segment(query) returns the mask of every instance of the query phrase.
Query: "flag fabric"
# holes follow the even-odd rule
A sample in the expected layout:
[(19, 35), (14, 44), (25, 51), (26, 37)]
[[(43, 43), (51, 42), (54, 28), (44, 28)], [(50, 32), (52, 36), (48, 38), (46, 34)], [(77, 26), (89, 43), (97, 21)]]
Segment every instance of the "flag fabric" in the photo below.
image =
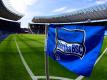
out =
[(91, 73), (94, 66), (96, 59), (97, 61), (98, 56), (99, 56), (103, 41), (104, 37), (104, 33), (105, 29), (104, 26), (88, 26), (72, 25), (64, 25), (60, 26), (51, 24), (50, 26), (49, 24), (48, 30), (47, 37), (46, 54), (48, 55), (53, 59), (70, 71), (71, 71), (79, 75), (88, 76), (86, 77), (90, 76)]

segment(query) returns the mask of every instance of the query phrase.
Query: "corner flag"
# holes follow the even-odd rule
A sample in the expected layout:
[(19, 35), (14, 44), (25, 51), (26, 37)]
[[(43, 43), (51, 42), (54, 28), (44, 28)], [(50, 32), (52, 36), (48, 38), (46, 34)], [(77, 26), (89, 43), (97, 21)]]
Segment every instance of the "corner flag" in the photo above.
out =
[(76, 25), (78, 26), (68, 25), (61, 26), (53, 25), (49, 25), (48, 29), (47, 38), (47, 42), (46, 51), (47, 55), (48, 55), (55, 60), (60, 64), (64, 66), (64, 67), (70, 71), (72, 71), (77, 74), (80, 75), (86, 76), (90, 76), (91, 73), (94, 66), (95, 62), (98, 57), (99, 56), (102, 45), (103, 40), (104, 36), (104, 30), (105, 30), (104, 26), (82, 26)]

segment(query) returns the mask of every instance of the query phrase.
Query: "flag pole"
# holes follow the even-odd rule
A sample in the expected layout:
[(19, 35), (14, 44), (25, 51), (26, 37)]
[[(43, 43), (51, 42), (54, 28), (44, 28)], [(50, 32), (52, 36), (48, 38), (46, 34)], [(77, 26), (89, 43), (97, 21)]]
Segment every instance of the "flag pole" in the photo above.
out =
[(45, 46), (44, 50), (45, 54), (45, 70), (46, 80), (50, 80), (49, 77), (49, 66), (48, 55), (46, 54), (47, 46), (47, 36), (48, 38), (47, 34), (48, 30), (48, 25), (50, 24), (45, 24)]

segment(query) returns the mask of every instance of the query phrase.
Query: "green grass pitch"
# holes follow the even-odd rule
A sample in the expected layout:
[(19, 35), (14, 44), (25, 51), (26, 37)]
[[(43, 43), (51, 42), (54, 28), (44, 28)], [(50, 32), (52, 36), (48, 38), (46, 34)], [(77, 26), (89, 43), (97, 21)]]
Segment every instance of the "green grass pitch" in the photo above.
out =
[[(43, 76), (45, 75), (44, 58), (44, 40), (45, 36), (43, 35), (39, 35), (23, 34), (14, 34), (12, 35), (11, 35), (3, 41), (0, 44), (0, 80), (31, 80), (31, 79), (24, 66), (17, 51), (16, 45), (14, 40), (16, 37), (16, 40), (26, 61), (32, 71), (35, 75), (36, 76)], [(92, 73), (90, 77), (89, 78), (85, 78), (82, 80), (107, 80), (107, 51), (104, 55), (94, 68)], [(79, 76), (69, 71), (62, 66), (58, 64), (58, 63), (54, 61), (50, 58), (49, 59), (49, 74), (52, 76), (66, 77), (69, 78), (74, 79)], [(105, 36), (102, 49), (101, 53), (107, 46), (107, 37)]]

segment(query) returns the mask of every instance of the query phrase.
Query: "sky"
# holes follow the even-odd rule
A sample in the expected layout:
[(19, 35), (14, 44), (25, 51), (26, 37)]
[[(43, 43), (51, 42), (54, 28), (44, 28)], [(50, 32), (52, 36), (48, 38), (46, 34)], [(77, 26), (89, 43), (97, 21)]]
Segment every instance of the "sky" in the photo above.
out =
[(11, 6), (17, 11), (24, 14), (24, 17), (18, 21), (22, 22), (21, 23), (21, 27), (23, 28), (27, 28), (28, 27), (28, 23), (32, 21), (30, 20), (32, 20), (34, 16), (44, 16), (57, 15), (65, 13), (67, 13), (82, 9), (97, 5), (106, 3), (107, 1), (107, 0), (10, 0)]

